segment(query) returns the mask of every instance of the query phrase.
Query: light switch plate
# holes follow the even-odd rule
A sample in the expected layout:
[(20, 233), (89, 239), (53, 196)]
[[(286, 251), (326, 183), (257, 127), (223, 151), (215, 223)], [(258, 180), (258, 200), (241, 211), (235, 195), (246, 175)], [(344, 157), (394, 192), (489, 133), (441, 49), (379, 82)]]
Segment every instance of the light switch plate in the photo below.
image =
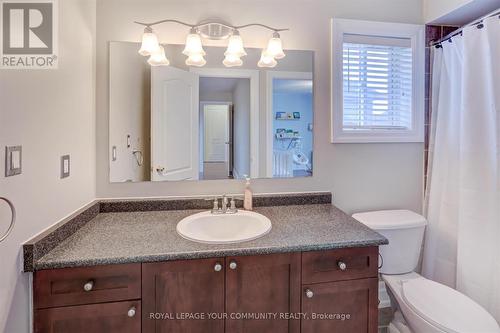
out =
[(5, 177), (7, 177), (22, 174), (22, 146), (5, 146)]
[(61, 179), (66, 178), (70, 176), (70, 155), (63, 155), (65, 156), (61, 156)]

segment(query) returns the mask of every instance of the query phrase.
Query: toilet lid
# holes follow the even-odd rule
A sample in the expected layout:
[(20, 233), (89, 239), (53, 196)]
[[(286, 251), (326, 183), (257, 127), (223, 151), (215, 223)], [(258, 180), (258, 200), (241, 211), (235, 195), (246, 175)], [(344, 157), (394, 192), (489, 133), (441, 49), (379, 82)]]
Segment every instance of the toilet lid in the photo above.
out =
[(425, 226), (427, 222), (423, 216), (408, 210), (383, 210), (381, 211), (373, 211), (353, 214), (352, 217), (369, 227), (376, 230), (405, 229)]
[(446, 332), (454, 333), (475, 332), (500, 332), (500, 329), (494, 318), (484, 309), (478, 304), (463, 294), (451, 288), (433, 281), (423, 278), (419, 278), (402, 282), (402, 296), (403, 300), (411, 309), (428, 322)]

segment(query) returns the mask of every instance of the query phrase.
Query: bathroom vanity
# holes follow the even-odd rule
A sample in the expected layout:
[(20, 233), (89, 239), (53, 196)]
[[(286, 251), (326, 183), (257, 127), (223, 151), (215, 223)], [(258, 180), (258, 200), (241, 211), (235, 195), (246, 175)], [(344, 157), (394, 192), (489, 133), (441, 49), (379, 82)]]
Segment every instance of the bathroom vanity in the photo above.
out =
[[(386, 239), (356, 221), (328, 203), (311, 204), (306, 199), (305, 204), (276, 205), (254, 209), (272, 221), (272, 231), (261, 238), (243, 243), (219, 245), (196, 243), (182, 238), (175, 231), (176, 224), (183, 218), (201, 210), (183, 209), (159, 211), (123, 211), (125, 206), (130, 210), (138, 210), (135, 203), (98, 203), (99, 211), (69, 236), (51, 245), (50, 241), (58, 238), (57, 230), (48, 231), (49, 235), (41, 235), (25, 245), (25, 254), (31, 262), (34, 273), (33, 283), (35, 332), (292, 332), (376, 332), (378, 303), (378, 245), (386, 243)], [(53, 247), (41, 257), (36, 251)]]

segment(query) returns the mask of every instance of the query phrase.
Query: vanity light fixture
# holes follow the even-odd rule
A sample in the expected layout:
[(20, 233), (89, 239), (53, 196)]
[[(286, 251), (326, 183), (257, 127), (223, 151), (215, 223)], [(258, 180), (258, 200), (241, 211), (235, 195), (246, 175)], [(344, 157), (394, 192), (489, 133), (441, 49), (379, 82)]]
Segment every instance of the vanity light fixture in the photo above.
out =
[(145, 56), (149, 56), (156, 51), (158, 51), (160, 46), (156, 34), (155, 34), (150, 26), (146, 26), (142, 37), (142, 42), (140, 50), (138, 51), (140, 55)]
[(229, 38), (228, 45), (227, 49), (224, 54), (226, 56), (222, 63), (227, 67), (240, 66), (244, 63), (241, 59), (242, 56), (246, 56), (247, 54), (244, 48), (242, 39), (240, 35), (238, 30), (234, 30), (232, 34)]
[(185, 47), (182, 53), (188, 57), (186, 60), (186, 65), (191, 66), (196, 66), (200, 67), (206, 64), (204, 57), (206, 53), (203, 48), (201, 38), (199, 34), (197, 33), (195, 28), (191, 28), (191, 30), (186, 39)]
[(281, 59), (285, 57), (285, 53), (283, 51), (281, 38), (279, 33), (275, 31), (273, 34), (272, 38), (269, 40), (266, 51), (267, 51), (267, 54), (271, 56), (275, 59)]
[(261, 67), (273, 68), (274, 67), (277, 65), (277, 61), (275, 59), (267, 50), (262, 50), (260, 59), (258, 63), (258, 66)]
[(290, 29), (279, 29), (258, 23), (253, 23), (240, 26), (234, 26), (218, 21), (211, 20), (201, 22), (197, 24), (190, 24), (177, 20), (167, 19), (159, 21), (148, 23), (134, 21), (134, 23), (145, 26), (141, 47), (139, 53), (144, 56), (150, 56), (148, 63), (153, 66), (164, 65), (168, 65), (169, 61), (165, 56), (165, 52), (163, 48), (159, 43), (157, 35), (152, 31), (152, 26), (168, 22), (176, 23), (190, 27), (190, 31), (186, 39), (185, 47), (182, 53), (187, 56), (185, 63), (189, 66), (196, 66), (200, 67), (206, 64), (204, 57), (206, 53), (203, 48), (202, 38), (213, 40), (221, 40), (228, 39), (228, 44), (224, 56), (223, 64), (227, 67), (242, 66), (243, 62), (241, 57), (248, 55), (244, 48), (243, 41), (238, 30), (252, 26), (259, 26), (273, 31), (272, 37), (268, 42), (266, 48), (262, 50), (262, 54), (257, 66), (262, 67), (275, 67), (277, 63), (276, 59), (281, 59), (285, 57), (279, 32), (288, 30)]

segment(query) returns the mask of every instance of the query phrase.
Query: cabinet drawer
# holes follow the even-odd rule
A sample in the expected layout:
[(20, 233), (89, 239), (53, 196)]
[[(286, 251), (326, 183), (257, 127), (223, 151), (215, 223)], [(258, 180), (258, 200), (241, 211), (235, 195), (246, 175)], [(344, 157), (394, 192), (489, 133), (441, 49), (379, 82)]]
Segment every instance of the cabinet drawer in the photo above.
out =
[(46, 270), (38, 271), (34, 273), (34, 307), (38, 309), (52, 307), (128, 300), (141, 298), (141, 268), (140, 264), (126, 264), (124, 265), (112, 265), (89, 267)]
[(125, 301), (121, 302), (73, 306), (53, 308), (41, 309), (35, 311), (35, 333), (109, 333), (113, 332), (128, 333), (141, 333), (141, 301)]
[(302, 256), (302, 283), (315, 283), (355, 279), (373, 277), (377, 277), (378, 271), (378, 247), (367, 247), (363, 248), (354, 248), (312, 252), (304, 252)]

